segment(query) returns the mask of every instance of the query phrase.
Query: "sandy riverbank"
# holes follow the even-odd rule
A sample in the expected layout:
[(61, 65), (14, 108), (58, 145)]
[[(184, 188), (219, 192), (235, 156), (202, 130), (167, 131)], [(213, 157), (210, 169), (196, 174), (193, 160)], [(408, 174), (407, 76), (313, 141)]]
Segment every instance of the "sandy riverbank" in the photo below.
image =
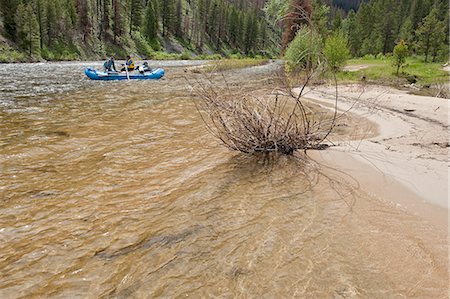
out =
[[(362, 189), (374, 196), (389, 202), (398, 208), (406, 210), (442, 227), (448, 227), (448, 151), (449, 147), (448, 122), (448, 100), (444, 99), (411, 95), (406, 92), (387, 87), (354, 85), (345, 85), (339, 87), (339, 109), (341, 113), (350, 109), (350, 113), (363, 117), (377, 127), (378, 133), (375, 137), (351, 136), (352, 141), (340, 140), (332, 140), (337, 146), (325, 151), (313, 154), (320, 160), (338, 168), (356, 178)], [(306, 92), (305, 97), (326, 107), (332, 107), (334, 100), (334, 86), (318, 86)]]

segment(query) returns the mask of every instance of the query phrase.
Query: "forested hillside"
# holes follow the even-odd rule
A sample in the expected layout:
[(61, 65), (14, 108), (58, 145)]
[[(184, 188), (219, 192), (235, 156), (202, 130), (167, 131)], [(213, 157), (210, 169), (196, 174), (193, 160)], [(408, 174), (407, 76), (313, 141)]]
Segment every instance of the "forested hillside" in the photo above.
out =
[(276, 32), (268, 27), (264, 17), (264, 0), (241, 0), (237, 1), (227, 0), (0, 0), (3, 28), (2, 32), (4, 37), (9, 40), (11, 45), (21, 52), (34, 59), (69, 59), (101, 57), (108, 53), (114, 53), (118, 56), (124, 56), (130, 52), (142, 56), (151, 58), (156, 51), (180, 52), (185, 51), (191, 54), (211, 54), (215, 53), (226, 54), (233, 50), (246, 55), (270, 52), (275, 52), (277, 47)]
[(309, 7), (312, 24), (323, 38), (336, 31), (341, 31), (346, 35), (353, 56), (389, 54), (400, 40), (404, 40), (412, 52), (424, 56), (425, 60), (445, 60), (448, 55), (449, 15), (448, 0), (0, 0), (0, 61), (87, 59), (103, 58), (108, 53), (124, 58), (128, 53), (147, 58), (158, 58), (171, 57), (166, 53), (178, 53), (178, 58), (201, 57), (218, 54), (225, 56), (235, 54), (239, 56), (267, 55), (276, 57), (286, 45), (281, 45), (283, 31), (293, 31), (286, 35), (293, 36), (298, 28), (293, 25), (290, 12), (297, 6)]
[(351, 11), (343, 21), (336, 22), (348, 37), (349, 42), (353, 56), (363, 56), (369, 54), (376, 55), (380, 53), (384, 54), (391, 53), (394, 47), (400, 40), (404, 40), (415, 54), (424, 55), (425, 60), (448, 59), (449, 45), (449, 8), (447, 0), (373, 0), (367, 3), (362, 3), (357, 13)]
[[(342, 1), (333, 0), (334, 5), (330, 7), (328, 0), (292, 0), (285, 2), (278, 0), (270, 0), (271, 8), (280, 10), (282, 15), (302, 15), (296, 11), (300, 7), (306, 8), (306, 12), (311, 10), (310, 17), (312, 25), (324, 40), (329, 35), (335, 32), (340, 31), (346, 36), (353, 56), (358, 57), (369, 55), (385, 55), (391, 53), (396, 45), (402, 40), (405, 42), (412, 54), (423, 56), (425, 61), (447, 60), (449, 53), (449, 5), (447, 0), (381, 0), (359, 1), (347, 1), (347, 5), (352, 3), (359, 7), (357, 11), (351, 10), (347, 12), (338, 6)], [(297, 26), (293, 26), (292, 17), (285, 21), (289, 25), (284, 27), (284, 36), (287, 36), (286, 31), (292, 30), (296, 31), (302, 22), (298, 22)], [(283, 38), (283, 48), (287, 46), (285, 42), (292, 40)], [(278, 2), (279, 6), (273, 4)]]

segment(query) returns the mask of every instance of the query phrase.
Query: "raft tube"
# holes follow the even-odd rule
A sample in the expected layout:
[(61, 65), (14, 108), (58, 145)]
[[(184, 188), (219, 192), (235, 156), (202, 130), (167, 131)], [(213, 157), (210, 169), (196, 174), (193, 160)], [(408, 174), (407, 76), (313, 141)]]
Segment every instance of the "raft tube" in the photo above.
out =
[[(119, 72), (106, 72), (95, 70), (91, 68), (87, 68), (85, 71), (86, 76), (93, 80), (127, 80), (128, 78), (126, 72), (117, 73)], [(145, 74), (129, 72), (129, 80), (135, 79), (139, 80), (154, 79), (159, 79), (163, 77), (165, 73), (163, 69), (158, 68), (148, 72), (143, 73)]]

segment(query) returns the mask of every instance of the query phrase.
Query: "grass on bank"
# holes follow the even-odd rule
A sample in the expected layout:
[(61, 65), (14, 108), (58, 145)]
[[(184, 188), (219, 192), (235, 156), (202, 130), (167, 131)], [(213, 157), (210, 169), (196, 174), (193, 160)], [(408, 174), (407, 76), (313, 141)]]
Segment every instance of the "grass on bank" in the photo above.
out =
[(401, 85), (410, 83), (414, 83), (420, 86), (428, 86), (434, 84), (441, 84), (448, 81), (450, 77), (448, 72), (442, 69), (442, 63), (425, 63), (422, 59), (415, 57), (411, 57), (407, 58), (405, 66), (401, 70), (399, 76), (396, 76), (395, 69), (392, 65), (392, 60), (383, 56), (380, 58), (364, 58), (352, 59), (347, 62), (347, 67), (357, 66), (366, 67), (355, 71), (344, 70), (337, 73), (337, 77), (340, 82), (350, 82), (361, 81), (363, 77), (366, 81), (387, 85)]

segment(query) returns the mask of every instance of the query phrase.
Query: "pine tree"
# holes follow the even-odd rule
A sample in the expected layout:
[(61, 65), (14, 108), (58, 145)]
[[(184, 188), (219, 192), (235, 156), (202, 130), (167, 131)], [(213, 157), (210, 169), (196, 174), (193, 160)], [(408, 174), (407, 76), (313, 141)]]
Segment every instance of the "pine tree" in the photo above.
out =
[(412, 43), (414, 39), (414, 35), (413, 24), (410, 18), (408, 17), (403, 23), (401, 26), (400, 30), (399, 35), (400, 40), (403, 40), (408, 44)]
[[(70, 23), (71, 27), (74, 28), (76, 27), (78, 21), (77, 16), (75, 2), (74, 0), (69, 0), (64, 2), (65, 6), (65, 7)], [(111, 0), (104, 0), (105, 2), (109, 2)], [(53, 0), (55, 1), (57, 0)]]
[(113, 30), (114, 42), (116, 42), (117, 38), (117, 37), (121, 37), (123, 33), (124, 23), (121, 15), (123, 8), (122, 10), (121, 0), (112, 0), (113, 18)]
[(219, 37), (218, 35), (218, 31), (219, 13), (219, 9), (217, 1), (214, 1), (212, 5), (208, 20), (208, 32), (210, 39), (211, 43), (217, 45)]
[(442, 35), (446, 32), (438, 27), (440, 26), (444, 27), (445, 25), (440, 22), (438, 18), (438, 11), (435, 6), (431, 11), (423, 20), (416, 32), (418, 39), (418, 45), (422, 52), (425, 56), (425, 62), (428, 62), (430, 52), (437, 51), (436, 48), (439, 47), (440, 42), (442, 42), (446, 39)]
[(205, 34), (207, 31), (206, 25), (207, 23), (207, 5), (206, 0), (198, 0), (198, 4), (197, 8), (198, 10), (196, 22), (197, 26), (197, 28), (199, 31), (198, 33), (197, 48), (201, 49), (203, 47), (204, 43)]
[(343, 21), (342, 25), (343, 31), (347, 37), (351, 53), (353, 56), (357, 56), (360, 48), (361, 41), (358, 29), (357, 27), (356, 16), (355, 11), (351, 10), (348, 15), (346, 19)]
[(59, 33), (56, 27), (58, 27), (57, 26), (56, 5), (54, 1), (48, 1), (47, 4), (47, 32), (46, 36), (48, 37), (47, 46), (52, 47), (52, 46), (54, 42), (59, 36), (60, 32)]
[(105, 39), (109, 32), (111, 28), (111, 24), (112, 20), (111, 17), (112, 13), (111, 8), (111, 1), (109, 0), (102, 0), (102, 6), (100, 30), (100, 38)]
[[(79, 25), (83, 36), (83, 40), (84, 42), (91, 36), (93, 29), (93, 25), (91, 16), (92, 10), (91, 4), (89, 0), (77, 0), (76, 9), (77, 9), (78, 19), (80, 20)], [(59, 16), (59, 17), (63, 15), (62, 13), (57, 15)]]
[(326, 5), (320, 0), (313, 0), (312, 5), (313, 8), (311, 18), (312, 23), (315, 29), (320, 35), (323, 39), (324, 38), (328, 35), (328, 16), (330, 12), (330, 7)]
[(48, 43), (48, 33), (47, 12), (47, 6), (45, 0), (37, 0), (36, 3), (36, 7), (37, 19), (39, 27), (40, 43), (40, 48), (43, 49), (45, 44), (46, 46)]
[(176, 16), (174, 22), (174, 27), (175, 25), (174, 32), (175, 36), (181, 39), (182, 37), (183, 39), (183, 29), (182, 24), (183, 26), (182, 17), (182, 11), (183, 9), (182, 2), (181, 0), (177, 0), (176, 7)]
[(396, 30), (398, 27), (397, 23), (399, 19), (396, 17), (397, 11), (398, 6), (395, 0), (386, 0), (382, 8), (378, 11), (381, 11), (380, 16), (383, 16), (379, 20), (379, 24), (376, 28), (379, 32), (380, 39), (381, 51), (377, 52), (377, 54), (381, 52), (385, 54), (389, 52), (394, 48), (396, 36)]
[(267, 29), (267, 25), (264, 19), (259, 24), (259, 44), (261, 49), (263, 50), (267, 47), (265, 46), (269, 43), (266, 41), (268, 38)]
[(257, 28), (256, 18), (254, 13), (251, 12), (246, 14), (245, 24), (244, 39), (244, 50), (246, 54), (249, 54), (252, 50), (256, 48), (257, 35), (258, 26)]
[(130, 19), (130, 34), (132, 30), (137, 30), (142, 26), (143, 18), (143, 9), (142, 0), (131, 0)]
[(165, 37), (169, 35), (169, 34), (173, 34), (175, 30), (175, 13), (176, 11), (175, 4), (174, 0), (161, 0), (159, 5), (160, 9), (163, 28), (162, 27), (163, 30), (162, 35)]
[(342, 23), (342, 17), (340, 12), (338, 11), (336, 14), (334, 19), (332, 23), (332, 29), (333, 31), (337, 31), (341, 29)]
[(233, 8), (232, 6), (230, 14), (229, 12), (228, 25), (228, 33), (229, 41), (230, 45), (235, 46), (238, 44), (239, 36), (239, 16), (238, 12), (234, 6)]
[(374, 17), (372, 11), (372, 6), (366, 3), (362, 3), (356, 15), (356, 29), (360, 45), (359, 43), (357, 54), (361, 56), (374, 52), (372, 48), (373, 46), (373, 40), (372, 42), (373, 37), (371, 36), (374, 25)]
[(1, 14), (3, 18), (3, 24), (6, 35), (8, 38), (13, 39), (16, 35), (16, 23), (15, 19), (16, 13), (17, 7), (18, 9), (19, 1), (17, 0), (1, 0), (0, 3), (1, 10)]
[(152, 1), (149, 1), (147, 5), (145, 17), (145, 26), (143, 32), (147, 39), (152, 42), (153, 41), (157, 38), (158, 30), (158, 20), (155, 8), (156, 2)]
[(16, 33), (17, 42), (22, 49), (26, 50), (30, 58), (40, 57), (40, 46), (39, 25), (36, 16), (30, 3), (26, 5), (21, 3), (18, 7), (15, 15)]

